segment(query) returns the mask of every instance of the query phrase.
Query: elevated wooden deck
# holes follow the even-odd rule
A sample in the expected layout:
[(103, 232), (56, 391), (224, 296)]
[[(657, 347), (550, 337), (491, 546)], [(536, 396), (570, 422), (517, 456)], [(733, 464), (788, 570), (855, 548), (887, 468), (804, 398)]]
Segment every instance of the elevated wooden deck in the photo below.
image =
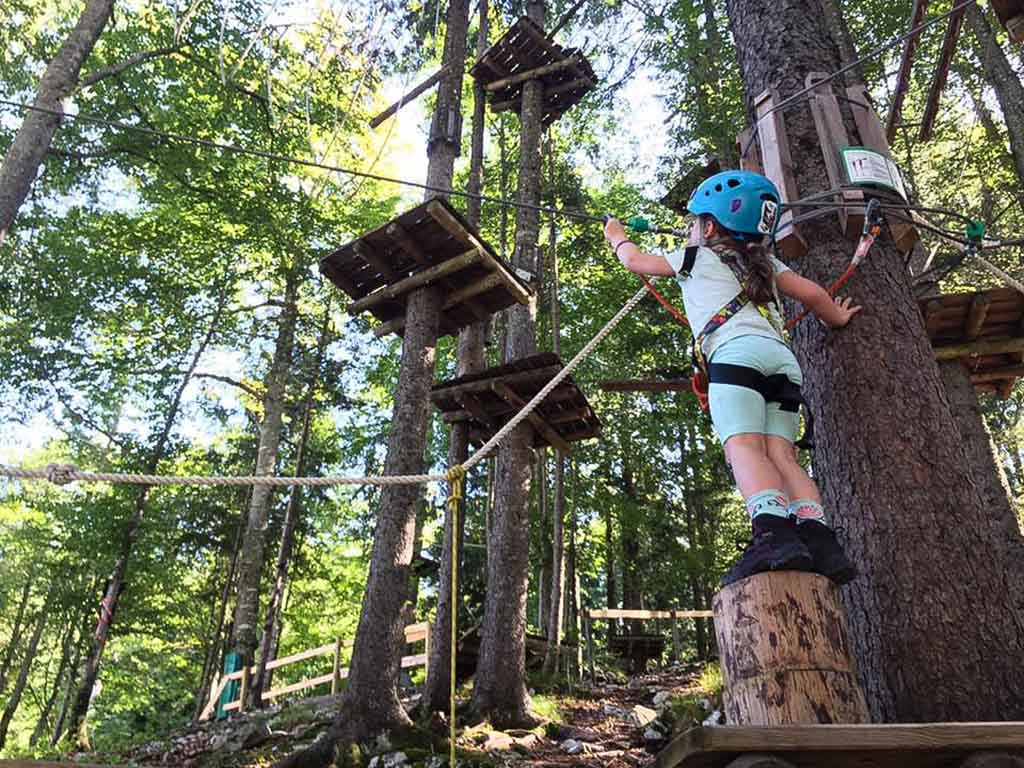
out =
[(444, 199), (436, 198), (413, 208), (380, 227), (343, 246), (321, 260), (320, 271), (354, 301), (347, 307), (350, 313), (369, 311), (382, 323), (373, 331), (378, 337), (392, 333), (403, 334), (408, 297), (414, 290), (431, 283), (443, 287), (445, 297), (438, 335), (454, 334), (467, 325), (484, 319), (516, 302), (526, 304), (533, 292), (454, 209)]
[[(481, 445), (492, 436), (546, 385), (565, 366), (557, 355), (544, 353), (448, 381), (435, 384), (431, 393), (431, 401), (443, 414), (446, 423), (470, 422), (470, 441), (475, 445)], [(600, 435), (601, 424), (586, 398), (570, 376), (551, 392), (528, 419), (535, 431), (535, 447), (551, 446), (566, 452), (570, 451), (570, 443)]]
[(1024, 755), (1024, 722), (1000, 723), (939, 723), (879, 725), (820, 725), (699, 727), (690, 730), (675, 739), (656, 756), (655, 768), (724, 768), (741, 756), (755, 754), (776, 756), (799, 768), (957, 768), (970, 754), (989, 751)]

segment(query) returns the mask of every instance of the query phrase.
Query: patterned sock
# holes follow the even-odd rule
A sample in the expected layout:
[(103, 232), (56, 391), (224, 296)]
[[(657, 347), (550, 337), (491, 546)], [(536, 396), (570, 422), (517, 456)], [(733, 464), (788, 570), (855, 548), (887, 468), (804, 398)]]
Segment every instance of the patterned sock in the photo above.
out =
[(788, 508), (789, 504), (788, 499), (782, 491), (775, 489), (766, 489), (751, 496), (746, 502), (746, 508), (752, 520), (762, 515), (770, 515), (786, 519), (789, 514)]
[(829, 524), (822, 505), (811, 499), (799, 499), (793, 501), (788, 508), (788, 514), (796, 518), (798, 524), (813, 521), (828, 526)]

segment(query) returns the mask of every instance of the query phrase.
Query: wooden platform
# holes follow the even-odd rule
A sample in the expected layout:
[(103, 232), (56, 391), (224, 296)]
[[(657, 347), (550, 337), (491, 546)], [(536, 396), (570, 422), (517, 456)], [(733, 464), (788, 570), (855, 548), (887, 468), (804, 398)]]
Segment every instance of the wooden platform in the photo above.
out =
[[(557, 355), (544, 353), (448, 381), (435, 384), (431, 393), (431, 401), (443, 414), (443, 420), (449, 423), (470, 422), (470, 442), (480, 446), (504, 425), (565, 366)], [(568, 452), (572, 442), (599, 436), (601, 423), (571, 376), (557, 386), (529, 417), (535, 433), (534, 447), (550, 446)]]
[(1018, 43), (1024, 43), (1024, 0), (991, 0), (992, 7), (1003, 26), (1007, 28), (1010, 33), (1011, 40)]
[(993, 392), (1006, 397), (1018, 377), (1024, 375), (1024, 295), (1012, 288), (998, 288), (979, 292), (950, 294), (919, 299), (919, 305), (938, 360), (960, 359), (968, 368), (978, 391)]
[(483, 319), (517, 302), (527, 304), (533, 290), (515, 275), (493, 250), (445, 200), (438, 198), (422, 204), (340, 248), (321, 260), (319, 269), (333, 283), (354, 300), (348, 307), (350, 314), (369, 310), (382, 324), (373, 332), (379, 337), (392, 333), (403, 334), (407, 299), (410, 293), (426, 284), (438, 283), (445, 292), (439, 335), (456, 334), (462, 327)]
[(597, 86), (597, 78), (591, 65), (578, 49), (564, 48), (553, 41), (530, 18), (522, 17), (495, 43), (486, 50), (470, 71), (471, 75), (483, 84), (490, 96), (490, 107), (493, 112), (520, 111), (523, 81), (519, 76), (534, 70), (542, 70), (537, 73), (544, 86), (543, 124), (546, 128)]
[(983, 751), (1007, 752), (1024, 755), (1024, 722), (1001, 723), (958, 723), (891, 725), (828, 725), (755, 727), (747, 726), (700, 727), (690, 730), (675, 739), (656, 756), (655, 768), (723, 768), (742, 755), (771, 754), (802, 768), (956, 768), (972, 753)]

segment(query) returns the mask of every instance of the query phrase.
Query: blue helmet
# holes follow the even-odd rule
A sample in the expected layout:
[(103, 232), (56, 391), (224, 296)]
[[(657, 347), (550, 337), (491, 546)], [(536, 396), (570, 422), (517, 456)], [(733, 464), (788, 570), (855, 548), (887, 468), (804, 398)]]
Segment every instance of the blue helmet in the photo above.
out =
[(771, 234), (774, 226), (781, 198), (776, 185), (763, 175), (747, 171), (731, 170), (718, 173), (708, 178), (695, 189), (687, 204), (688, 211), (695, 215), (710, 214), (724, 227), (734, 233), (756, 236)]

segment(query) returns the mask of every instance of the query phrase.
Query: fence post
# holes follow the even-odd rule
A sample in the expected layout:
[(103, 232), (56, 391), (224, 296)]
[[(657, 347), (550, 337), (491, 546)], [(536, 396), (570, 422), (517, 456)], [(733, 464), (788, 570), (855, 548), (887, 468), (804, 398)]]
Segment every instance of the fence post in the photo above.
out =
[(678, 608), (672, 608), (672, 623), (671, 627), (672, 635), (672, 653), (671, 662), (678, 662), (680, 658), (680, 636), (678, 622)]
[(248, 699), (251, 682), (251, 668), (248, 664), (243, 666), (240, 692), (239, 705), (239, 712), (244, 712), (248, 707)]
[(333, 661), (333, 674), (331, 686), (331, 695), (337, 694), (340, 684), (340, 663), (342, 644), (342, 639), (339, 635), (336, 640)]

